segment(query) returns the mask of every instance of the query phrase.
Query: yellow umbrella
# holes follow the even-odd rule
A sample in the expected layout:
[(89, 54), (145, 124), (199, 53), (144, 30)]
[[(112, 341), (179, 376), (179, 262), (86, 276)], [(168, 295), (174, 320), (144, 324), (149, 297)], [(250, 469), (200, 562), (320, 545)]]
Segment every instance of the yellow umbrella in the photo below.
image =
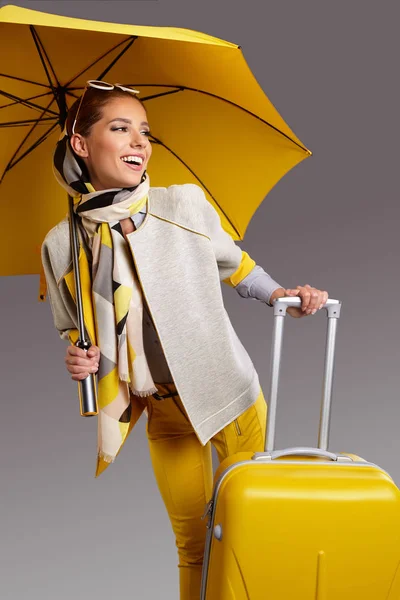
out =
[[(293, 133), (266, 96), (247, 65), (240, 47), (232, 43), (195, 31), (170, 27), (135, 26), (106, 23), (58, 16), (8, 5), (0, 8), (0, 195), (2, 218), (0, 241), (0, 275), (35, 274), (41, 271), (39, 248), (45, 235), (68, 212), (65, 192), (58, 186), (52, 173), (52, 154), (68, 109), (82, 91), (87, 79), (102, 79), (137, 88), (146, 107), (152, 132), (153, 153), (148, 170), (152, 186), (168, 186), (172, 184), (195, 183), (202, 187), (208, 199), (220, 214), (224, 228), (237, 240), (242, 239), (252, 216), (266, 195), (282, 176), (311, 153)], [(239, 184), (246, 180), (246, 189), (241, 191)]]

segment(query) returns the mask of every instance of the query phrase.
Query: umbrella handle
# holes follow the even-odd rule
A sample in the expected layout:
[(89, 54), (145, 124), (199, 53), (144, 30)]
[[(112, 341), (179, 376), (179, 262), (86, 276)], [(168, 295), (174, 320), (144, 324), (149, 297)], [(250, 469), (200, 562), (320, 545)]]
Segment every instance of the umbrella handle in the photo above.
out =
[[(79, 338), (75, 345), (87, 351), (90, 347), (92, 343), (87, 339), (84, 324), (84, 319), (82, 299), (78, 253), (78, 233), (76, 219), (73, 207), (73, 198), (69, 196), (69, 213), (70, 237), (76, 296), (77, 315)], [(97, 392), (96, 379), (94, 374), (90, 374), (85, 379), (78, 382), (78, 394), (80, 406), (80, 412), (81, 416), (93, 416), (98, 414)]]
[(81, 416), (94, 416), (98, 414), (97, 396), (97, 392), (96, 379), (94, 374), (89, 374), (85, 379), (78, 382), (78, 395), (80, 406), (80, 412)]

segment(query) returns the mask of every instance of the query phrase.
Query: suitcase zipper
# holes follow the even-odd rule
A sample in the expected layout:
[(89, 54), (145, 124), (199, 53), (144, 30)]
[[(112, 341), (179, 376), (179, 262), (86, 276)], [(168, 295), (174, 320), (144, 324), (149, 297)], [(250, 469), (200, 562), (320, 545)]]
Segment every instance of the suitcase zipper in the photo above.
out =
[(201, 589), (200, 596), (201, 600), (204, 600), (206, 596), (207, 577), (209, 564), (210, 560), (210, 547), (212, 538), (213, 508), (215, 501), (215, 490), (213, 496), (206, 506), (206, 508), (202, 518), (203, 520), (208, 514), (208, 520), (206, 526), (207, 529), (205, 546), (203, 568), (201, 583)]

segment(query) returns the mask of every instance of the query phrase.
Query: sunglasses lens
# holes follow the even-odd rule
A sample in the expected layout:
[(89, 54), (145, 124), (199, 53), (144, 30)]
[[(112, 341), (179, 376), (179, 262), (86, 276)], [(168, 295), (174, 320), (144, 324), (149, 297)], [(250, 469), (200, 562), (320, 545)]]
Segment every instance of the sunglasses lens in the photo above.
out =
[(116, 82), (115, 86), (124, 91), (129, 92), (135, 94), (141, 93), (139, 91), (132, 88), (129, 88), (117, 83)]
[(105, 82), (96, 80), (91, 80), (87, 83), (92, 87), (94, 87), (98, 89), (107, 90), (111, 90), (115, 87), (111, 84), (109, 84)]

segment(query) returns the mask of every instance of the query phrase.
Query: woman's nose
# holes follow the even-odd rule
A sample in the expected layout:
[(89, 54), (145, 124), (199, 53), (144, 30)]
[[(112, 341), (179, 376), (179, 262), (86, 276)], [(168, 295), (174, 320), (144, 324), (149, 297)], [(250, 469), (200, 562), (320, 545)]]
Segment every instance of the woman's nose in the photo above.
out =
[(142, 135), (143, 134), (138, 133), (134, 133), (131, 138), (131, 145), (134, 147), (144, 147), (147, 145), (148, 141), (147, 137)]

